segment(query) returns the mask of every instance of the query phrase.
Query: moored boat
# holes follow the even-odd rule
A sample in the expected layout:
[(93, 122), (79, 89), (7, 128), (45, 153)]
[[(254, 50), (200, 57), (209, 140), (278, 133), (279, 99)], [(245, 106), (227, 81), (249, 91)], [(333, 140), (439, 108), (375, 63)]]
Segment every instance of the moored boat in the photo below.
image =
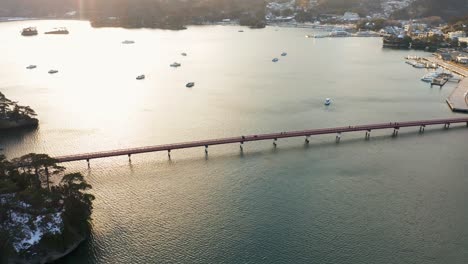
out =
[(280, 60), (277, 58), (275, 58), (271, 61), (274, 62), (278, 62)]
[(195, 83), (194, 82), (190, 82), (186, 84), (186, 86), (187, 88), (191, 88), (195, 86)]
[(423, 63), (418, 62), (418, 63), (413, 64), (412, 66), (415, 68), (420, 68), (418, 69), (426, 68), (426, 65)]
[(175, 62), (169, 65), (172, 67), (179, 67), (182, 65), (179, 63)]
[(50, 71), (47, 73), (52, 74), (58, 73), (58, 70), (48, 70)]
[(33, 36), (38, 35), (38, 32), (36, 28), (34, 27), (27, 27), (29, 28), (24, 28), (21, 33), (24, 36)]
[(55, 28), (52, 30), (44, 33), (47, 34), (69, 34), (69, 30), (68, 32), (67, 28), (63, 27), (59, 28)]
[(141, 80), (145, 79), (145, 75), (140, 75), (136, 77), (136, 80)]
[(30, 65), (25, 68), (27, 69), (34, 69), (38, 67), (35, 65)]

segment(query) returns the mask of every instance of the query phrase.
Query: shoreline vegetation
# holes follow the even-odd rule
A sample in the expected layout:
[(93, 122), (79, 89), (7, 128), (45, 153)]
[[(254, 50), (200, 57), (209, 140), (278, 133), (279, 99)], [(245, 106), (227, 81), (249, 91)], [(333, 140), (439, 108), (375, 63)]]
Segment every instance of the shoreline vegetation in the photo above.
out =
[(8, 160), (0, 154), (0, 235), (2, 239), (0, 243), (0, 263), (45, 263), (54, 261), (68, 254), (74, 250), (89, 236), (91, 229), (92, 202), (95, 197), (87, 192), (91, 187), (80, 173), (65, 174), (65, 168), (58, 165), (56, 160), (44, 154), (36, 154), (32, 153), (12, 160)]
[(37, 127), (39, 122), (35, 117), (37, 115), (33, 109), (28, 106), (22, 106), (15, 102), (8, 99), (5, 95), (0, 92), (0, 131), (10, 129), (30, 127)]

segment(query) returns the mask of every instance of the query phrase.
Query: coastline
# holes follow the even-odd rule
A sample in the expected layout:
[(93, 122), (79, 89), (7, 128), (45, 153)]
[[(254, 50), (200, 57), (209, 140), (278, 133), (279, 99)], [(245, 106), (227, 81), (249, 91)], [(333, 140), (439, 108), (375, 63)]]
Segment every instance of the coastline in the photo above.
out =
[(51, 253), (47, 256), (41, 259), (40, 263), (46, 263), (53, 262), (64, 257), (68, 255), (78, 248), (78, 246), (82, 244), (86, 239), (86, 235), (82, 237), (68, 248), (68, 249), (61, 253), (53, 252)]
[[(315, 29), (327, 31), (332, 29), (337, 28), (353, 29), (353, 26), (349, 24), (317, 24), (307, 23), (273, 22), (267, 22), (264, 28), (267, 27), (297, 28), (302, 28)], [(26, 17), (0, 17), (0, 23), (15, 22), (28, 21), (51, 20), (59, 20), (82, 21), (86, 21), (92, 23), (89, 19), (71, 18), (59, 18), (43, 17), (45, 18), (37, 17), (30, 18)], [(251, 27), (247, 25), (241, 25), (238, 21), (224, 22), (213, 22), (198, 24), (189, 24), (185, 25), (186, 27), (195, 26), (211, 26), (215, 25), (232, 26)], [(108, 27), (116, 27), (114, 26), (98, 26), (95, 28)], [(168, 29), (163, 27), (155, 27), (155, 29)], [(134, 27), (126, 27), (122, 26), (122, 28), (128, 28), (132, 29)], [(262, 29), (260, 28), (253, 28), (256, 29)]]
[(71, 245), (70, 246), (70, 247), (63, 252), (51, 252), (49, 253), (45, 256), (35, 260), (34, 261), (30, 260), (26, 260), (18, 258), (14, 259), (8, 260), (7, 264), (21, 264), (40, 263), (42, 264), (47, 263), (51, 263), (60, 259), (68, 255), (78, 248), (86, 239), (85, 235)]

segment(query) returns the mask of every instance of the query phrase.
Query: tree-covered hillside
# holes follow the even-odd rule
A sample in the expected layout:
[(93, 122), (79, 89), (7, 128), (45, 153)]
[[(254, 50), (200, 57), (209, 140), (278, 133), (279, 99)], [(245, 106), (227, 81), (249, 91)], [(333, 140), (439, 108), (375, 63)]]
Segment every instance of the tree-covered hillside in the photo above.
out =
[(445, 19), (449, 19), (455, 17), (466, 16), (468, 13), (468, 0), (417, 0), (406, 8), (398, 11), (394, 13), (393, 17), (399, 19), (404, 19), (425, 17), (434, 16), (440, 16)]

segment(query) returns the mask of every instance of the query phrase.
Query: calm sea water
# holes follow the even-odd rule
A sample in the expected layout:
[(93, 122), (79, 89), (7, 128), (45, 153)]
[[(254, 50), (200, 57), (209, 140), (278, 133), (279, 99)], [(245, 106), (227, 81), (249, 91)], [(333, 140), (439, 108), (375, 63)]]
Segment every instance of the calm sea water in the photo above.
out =
[[(271, 142), (248, 143), (241, 154), (237, 145), (212, 147), (207, 158), (202, 149), (174, 151), (169, 161), (165, 152), (133, 156), (131, 163), (124, 157), (92, 161), (90, 170), (84, 162), (66, 164), (70, 171), (81, 171), (93, 186), (92, 194), (96, 195), (92, 238), (59, 263), (468, 263), (468, 210), (465, 203), (468, 192), (467, 129), (462, 127), (445, 130), (436, 126), (420, 136), (415, 129), (403, 129), (398, 138), (390, 137), (391, 131), (374, 132), (370, 141), (364, 141), (364, 134), (346, 134), (339, 145), (335, 144), (333, 135), (314, 137), (308, 147), (300, 138), (279, 141), (278, 149), (274, 149)], [(229, 26), (192, 27), (184, 31), (105, 29), (92, 29), (86, 21), (31, 21), (0, 24), (3, 39), (0, 43), (0, 90), (9, 97), (35, 109), (40, 117), (40, 128), (32, 131), (3, 133), (0, 138), (0, 146), (9, 158), (32, 152), (43, 152), (58, 155), (268, 132), (435, 118), (455, 117), (444, 102), (455, 85), (432, 88), (418, 80), (425, 72), (405, 65), (402, 57), (409, 55), (429, 55), (411, 51), (383, 50), (380, 38), (306, 39), (304, 35), (314, 33), (309, 29), (270, 28), (237, 32), (241, 27)], [(30, 25), (37, 26), (42, 32), (54, 27), (67, 26), (72, 33), (67, 36), (40, 35), (35, 37), (20, 37), (19, 30)], [(327, 108), (322, 103), (327, 96), (333, 99), (333, 105)], [(176, 69), (168, 66), (173, 62), (180, 62), (183, 66)], [(138, 74), (146, 74), (146, 81), (135, 81)], [(194, 89), (185, 88), (186, 82), (196, 82)], [(120, 44), (125, 39), (136, 41), (133, 45)], [(36, 70), (25, 70), (28, 64), (37, 64)], [(50, 69), (60, 70), (55, 76), (47, 74)], [(276, 64), (270, 61), (275, 57), (281, 59)]]

